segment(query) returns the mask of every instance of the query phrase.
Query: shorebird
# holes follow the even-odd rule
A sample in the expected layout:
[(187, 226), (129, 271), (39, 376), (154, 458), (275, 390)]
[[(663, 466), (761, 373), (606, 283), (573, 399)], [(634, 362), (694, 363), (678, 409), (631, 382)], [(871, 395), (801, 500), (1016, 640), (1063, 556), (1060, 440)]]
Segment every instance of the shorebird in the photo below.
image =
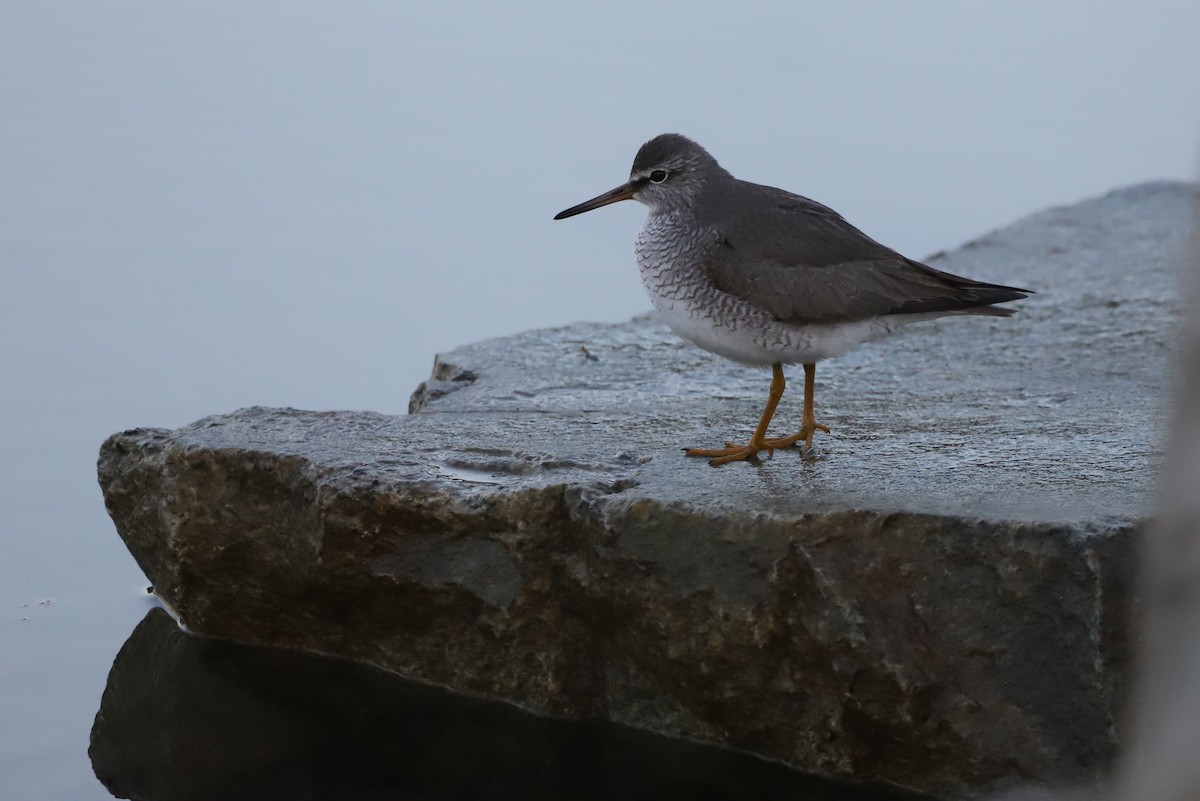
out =
[[(709, 457), (713, 466), (755, 457), (760, 452), (803, 443), (803, 452), (810, 451), (816, 430), (830, 433), (813, 415), (815, 362), (845, 353), (861, 344), (884, 337), (906, 324), (954, 314), (1007, 317), (1014, 311), (993, 305), (1025, 298), (1032, 291), (959, 277), (910, 259), (868, 237), (832, 209), (800, 195), (734, 178), (699, 144), (679, 134), (662, 134), (645, 143), (637, 152), (627, 183), (557, 214), (556, 221), (630, 198), (647, 205), (650, 213), (634, 244), (641, 278), (655, 308), (676, 334), (700, 347), (734, 362), (773, 370), (768, 402), (747, 444), (726, 443), (726, 448), (686, 448), (687, 456)], [(805, 382), (801, 427), (796, 434), (768, 438), (767, 430), (786, 385), (782, 365), (798, 363), (804, 366)]]

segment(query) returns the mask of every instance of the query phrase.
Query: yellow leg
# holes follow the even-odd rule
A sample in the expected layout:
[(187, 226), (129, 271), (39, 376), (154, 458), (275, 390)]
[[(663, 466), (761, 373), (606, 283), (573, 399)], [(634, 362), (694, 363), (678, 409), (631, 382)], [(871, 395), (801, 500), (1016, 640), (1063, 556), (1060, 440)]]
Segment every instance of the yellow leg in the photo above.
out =
[(814, 435), (817, 429), (829, 434), (830, 428), (816, 422), (813, 409), (815, 373), (815, 364), (810, 363), (804, 365), (805, 375), (804, 401), (801, 427), (799, 433), (786, 437), (765, 439), (764, 445), (771, 449), (791, 446), (800, 441), (804, 442), (804, 453), (811, 448)]
[(749, 442), (744, 447), (729, 443), (725, 449), (688, 449), (685, 454), (690, 456), (713, 457), (709, 464), (716, 466), (735, 461), (750, 459), (763, 449), (771, 450), (775, 447), (765, 438), (766, 431), (786, 386), (781, 364), (777, 363), (772, 365), (773, 376), (768, 400), (756, 429)]

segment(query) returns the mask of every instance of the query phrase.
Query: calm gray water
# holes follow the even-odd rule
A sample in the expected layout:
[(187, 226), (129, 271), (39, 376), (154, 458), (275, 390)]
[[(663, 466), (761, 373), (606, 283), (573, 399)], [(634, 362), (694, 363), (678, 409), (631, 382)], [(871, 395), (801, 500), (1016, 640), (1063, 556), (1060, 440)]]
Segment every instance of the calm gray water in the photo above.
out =
[(105, 799), (85, 752), (112, 658), (149, 607), (144, 581), (104, 514), (93, 471), (97, 446), (112, 431), (140, 425), (178, 426), (204, 415), (255, 404), (402, 412), (437, 351), (477, 339), (581, 319), (620, 320), (648, 308), (632, 263), (632, 241), (644, 212), (631, 203), (555, 224), (553, 213), (622, 182), (639, 143), (668, 129), (694, 136), (740, 177), (783, 186), (831, 204), (872, 235), (918, 258), (1034, 211), (1151, 178), (1194, 178), (1200, 133), (1199, 4), (1066, 0), (1017, 12), (1009, 3), (775, 3), (756, 10), (717, 2), (648, 7), (643, 2), (603, 2), (570, 9), (547, 1), (495, 7), (345, 3), (325, 8), (293, 3), (111, 4), (9, 2), (0, 7), (0, 723), (0, 799)]

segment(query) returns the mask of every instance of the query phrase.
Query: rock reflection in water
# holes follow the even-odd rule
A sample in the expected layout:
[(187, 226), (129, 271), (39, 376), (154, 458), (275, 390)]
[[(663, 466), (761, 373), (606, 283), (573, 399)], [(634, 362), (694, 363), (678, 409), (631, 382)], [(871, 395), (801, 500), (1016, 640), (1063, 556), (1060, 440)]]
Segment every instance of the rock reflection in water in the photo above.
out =
[(906, 801), (930, 797), (892, 787), (828, 781), (739, 753), (685, 743), (615, 725), (540, 718), (499, 703), (461, 697), (365, 666), (303, 653), (203, 639), (181, 632), (169, 614), (154, 608), (137, 627), (115, 659), (93, 728), (89, 752), (97, 778), (117, 797), (158, 801), (189, 799), (286, 799), (298, 801), (321, 799), (727, 799), (744, 798)]

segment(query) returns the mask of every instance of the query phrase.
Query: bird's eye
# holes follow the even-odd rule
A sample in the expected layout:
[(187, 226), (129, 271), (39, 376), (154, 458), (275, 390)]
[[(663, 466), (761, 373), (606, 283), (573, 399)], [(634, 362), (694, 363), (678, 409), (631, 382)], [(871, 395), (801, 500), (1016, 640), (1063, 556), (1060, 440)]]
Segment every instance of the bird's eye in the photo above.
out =
[(662, 183), (668, 178), (668, 172), (664, 170), (655, 170), (650, 173), (649, 178), (652, 183)]

